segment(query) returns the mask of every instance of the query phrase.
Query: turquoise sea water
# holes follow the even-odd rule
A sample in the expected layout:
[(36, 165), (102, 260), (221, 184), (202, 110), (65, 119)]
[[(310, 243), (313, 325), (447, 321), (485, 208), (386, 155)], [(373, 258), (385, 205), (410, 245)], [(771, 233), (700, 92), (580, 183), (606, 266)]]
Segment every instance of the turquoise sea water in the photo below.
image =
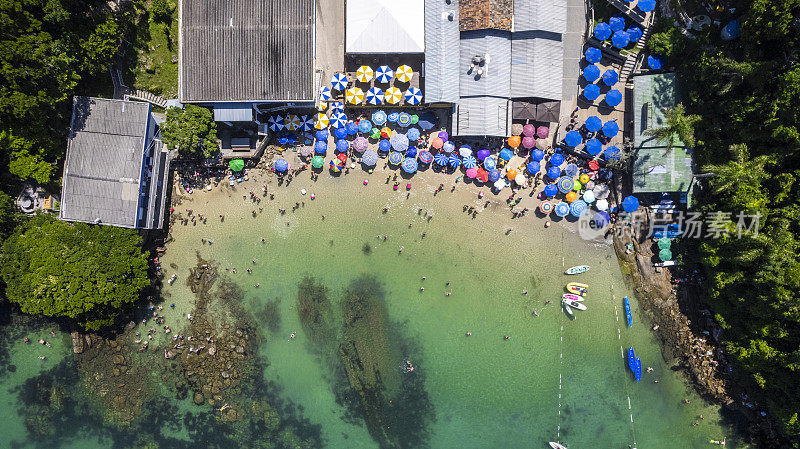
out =
[[(621, 299), (630, 294), (610, 246), (591, 245), (579, 239), (570, 223), (555, 223), (548, 230), (535, 214), (511, 221), (502, 196), (477, 199), (478, 188), (461, 185), (454, 194), (447, 190), (434, 196), (432, 189), (417, 185), (409, 192), (392, 190), (375, 175), (367, 187), (351, 177), (321, 180), (316, 184), (303, 180), (274, 189), (277, 198), (255, 205), (241, 198), (246, 186), (198, 194), (180, 206), (210, 217), (208, 225), (176, 226), (163, 265), (183, 279), (196, 261), (195, 252), (214, 263), (245, 291), (243, 304), (256, 317), (268, 301), (279, 301), (280, 330), (272, 333), (263, 325), (260, 355), (268, 363), (262, 375), (277, 386), (281, 398), (294, 405), (311, 424), (318, 425), (326, 448), (378, 448), (362, 421), (346, 418), (347, 408), (337, 403), (330, 365), (313, 352), (296, 313), (298, 281), (307, 274), (327, 286), (338, 318), (342, 290), (364, 274), (379, 280), (392, 328), (416, 372), (404, 376), (420, 376), (435, 419), (422, 430), (428, 448), (545, 448), (548, 441), (562, 441), (572, 448), (712, 448), (708, 440), (729, 436), (729, 447), (738, 447), (716, 409), (703, 403), (663, 358), (649, 323), (641, 321), (637, 303), (631, 295), (635, 326), (625, 327)], [(0, 427), (19, 441), (25, 440), (25, 428), (17, 414), (18, 397), (10, 390), (42, 368), (27, 345), (14, 344), (10, 358), (21, 368), (0, 378)], [(557, 305), (568, 281), (590, 283), (585, 312), (578, 311), (571, 321)], [(181, 281), (164, 289), (175, 308), (166, 315), (176, 321), (186, 313), (193, 295)], [(628, 370), (621, 351), (632, 345), (644, 364), (655, 369), (638, 384)], [(482, 207), (488, 198), (494, 202), (474, 219), (462, 210), (464, 204)], [(89, 435), (79, 441), (84, 447), (108, 447), (108, 440)], [(563, 275), (566, 266), (592, 264), (590, 272), (577, 276)], [(65, 340), (53, 352), (71, 358)], [(316, 201), (300, 194), (301, 187), (318, 194)], [(265, 210), (253, 218), (249, 211), (260, 206)], [(213, 246), (201, 244), (200, 238), (213, 239)], [(306, 203), (292, 213), (294, 202)], [(288, 209), (285, 216), (277, 212), (278, 206)], [(701, 425), (692, 425), (702, 413)], [(223, 224), (215, 217), (224, 212)], [(436, 175), (426, 175), (437, 185)], [(195, 410), (183, 402), (182, 409)], [(56, 363), (55, 355), (45, 362)]]

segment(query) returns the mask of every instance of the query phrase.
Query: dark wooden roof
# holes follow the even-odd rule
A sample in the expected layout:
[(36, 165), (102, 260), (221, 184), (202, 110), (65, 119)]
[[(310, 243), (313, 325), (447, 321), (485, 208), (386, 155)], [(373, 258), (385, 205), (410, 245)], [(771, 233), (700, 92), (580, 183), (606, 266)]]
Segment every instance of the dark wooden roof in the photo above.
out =
[(465, 31), (487, 29), (498, 29), (510, 31), (512, 27), (513, 7), (513, 0), (460, 0), (459, 5), (459, 23), (461, 31)]
[(180, 25), (180, 101), (187, 102), (284, 100), (313, 100), (313, 60), (314, 0), (181, 0)]

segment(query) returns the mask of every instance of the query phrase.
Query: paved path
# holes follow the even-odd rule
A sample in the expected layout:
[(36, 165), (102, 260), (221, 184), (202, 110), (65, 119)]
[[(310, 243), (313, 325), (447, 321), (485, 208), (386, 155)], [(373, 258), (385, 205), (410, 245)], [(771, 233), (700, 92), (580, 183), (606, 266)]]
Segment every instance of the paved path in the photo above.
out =
[(579, 77), (584, 35), (588, 21), (585, 0), (567, 0), (567, 21), (566, 32), (563, 36), (564, 60), (561, 110), (559, 120), (560, 124), (559, 137), (564, 134), (561, 130), (569, 123), (569, 117), (577, 105), (577, 97), (579, 90)]
[(344, 41), (345, 33), (344, 29), (345, 17), (344, 1), (338, 0), (317, 0), (316, 5), (316, 35), (315, 58), (315, 67), (317, 71), (315, 75), (319, 77), (320, 86), (327, 85), (335, 72), (344, 71)]

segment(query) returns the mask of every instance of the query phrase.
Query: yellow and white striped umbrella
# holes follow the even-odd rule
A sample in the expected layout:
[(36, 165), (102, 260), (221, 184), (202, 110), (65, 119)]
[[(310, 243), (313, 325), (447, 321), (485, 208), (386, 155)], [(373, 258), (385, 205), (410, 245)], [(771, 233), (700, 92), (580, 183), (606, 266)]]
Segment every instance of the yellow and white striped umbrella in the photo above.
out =
[(402, 66), (398, 67), (395, 73), (396, 79), (402, 82), (410, 82), (413, 76), (414, 72), (409, 66), (405, 65), (400, 65)]
[(384, 94), (384, 98), (385, 102), (392, 104), (398, 104), (402, 97), (402, 92), (396, 87), (392, 86), (386, 90)]
[(364, 92), (359, 88), (354, 86), (349, 89), (345, 92), (345, 97), (347, 102), (351, 104), (357, 105), (362, 103), (364, 99)]
[(321, 112), (321, 111), (325, 111), (328, 107), (328, 102), (324, 101), (320, 101), (317, 107), (317, 110)]
[(323, 113), (319, 113), (315, 115), (314, 120), (314, 126), (316, 129), (320, 129), (320, 130), (328, 127), (330, 123), (330, 121), (327, 115)]
[(372, 80), (374, 75), (373, 69), (369, 66), (363, 65), (358, 68), (356, 72), (356, 78), (358, 81), (366, 83)]
[(294, 114), (289, 114), (286, 118), (286, 123), (285, 125), (288, 130), (293, 131), (297, 130), (301, 125), (302, 122), (298, 116)]

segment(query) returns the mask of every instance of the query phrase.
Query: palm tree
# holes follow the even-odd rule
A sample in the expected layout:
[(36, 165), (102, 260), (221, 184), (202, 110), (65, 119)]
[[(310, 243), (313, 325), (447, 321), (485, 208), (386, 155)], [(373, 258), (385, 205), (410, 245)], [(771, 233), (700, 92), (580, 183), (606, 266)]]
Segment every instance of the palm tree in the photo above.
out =
[(742, 185), (755, 186), (760, 186), (762, 181), (766, 179), (768, 175), (764, 168), (770, 161), (768, 156), (764, 155), (749, 159), (749, 150), (745, 144), (730, 145), (729, 150), (733, 155), (733, 160), (729, 161), (724, 164), (707, 165), (703, 167), (703, 171), (715, 173), (716, 177), (713, 183), (713, 191), (717, 194), (735, 191)]
[(685, 110), (682, 104), (679, 104), (673, 108), (665, 110), (666, 118), (664, 126), (645, 130), (643, 134), (655, 137), (658, 141), (667, 143), (667, 154), (674, 148), (676, 138), (683, 142), (688, 147), (693, 147), (696, 143), (694, 136), (694, 125), (702, 119), (699, 115), (686, 115)]

